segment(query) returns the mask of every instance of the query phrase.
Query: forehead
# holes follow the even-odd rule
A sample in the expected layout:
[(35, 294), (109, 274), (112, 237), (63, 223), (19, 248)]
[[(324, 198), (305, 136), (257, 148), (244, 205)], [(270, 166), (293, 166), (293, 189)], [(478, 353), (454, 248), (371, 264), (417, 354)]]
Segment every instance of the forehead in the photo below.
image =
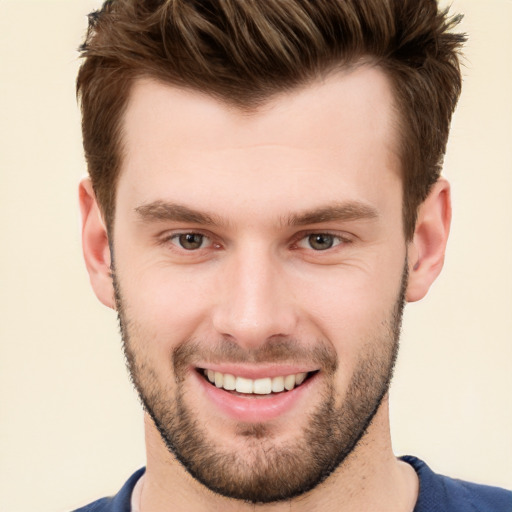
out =
[[(325, 200), (344, 200), (339, 194), (357, 195), (365, 192), (375, 196), (388, 184), (395, 186), (399, 176), (399, 162), (396, 153), (396, 126), (391, 87), (385, 74), (376, 67), (363, 66), (349, 71), (340, 71), (322, 80), (272, 98), (268, 102), (252, 112), (242, 111), (204, 94), (171, 86), (147, 79), (140, 79), (134, 84), (123, 122), (124, 154), (119, 182), (118, 197), (128, 192), (132, 201), (140, 203), (166, 199), (179, 193), (192, 201), (207, 205), (213, 201), (213, 193), (226, 204), (235, 206), (239, 202), (286, 206), (286, 200), (304, 202), (309, 195), (325, 195)], [(220, 205), (212, 204), (214, 210)]]
[[(198, 143), (207, 147), (221, 148), (224, 143), (245, 145), (254, 141), (274, 143), (277, 139), (292, 143), (304, 135), (325, 137), (328, 127), (337, 129), (340, 143), (346, 134), (354, 134), (360, 126), (368, 133), (373, 132), (376, 138), (383, 136), (392, 144), (394, 131), (392, 126), (394, 119), (392, 90), (388, 78), (378, 67), (363, 65), (333, 73), (324, 78), (288, 92), (274, 95), (265, 103), (253, 110), (243, 110), (202, 93), (169, 85), (147, 78), (136, 79), (132, 88), (124, 120), (124, 126), (128, 144), (132, 140), (138, 143), (143, 139), (147, 122), (166, 124), (166, 132), (175, 137), (180, 146), (187, 142)], [(209, 127), (220, 129), (214, 133), (200, 129), (207, 122)], [(236, 130), (236, 139), (234, 133), (229, 131), (230, 126)], [(193, 140), (188, 139), (191, 133), (196, 134)], [(280, 130), (285, 123), (287, 130)], [(272, 128), (278, 128), (277, 134)]]

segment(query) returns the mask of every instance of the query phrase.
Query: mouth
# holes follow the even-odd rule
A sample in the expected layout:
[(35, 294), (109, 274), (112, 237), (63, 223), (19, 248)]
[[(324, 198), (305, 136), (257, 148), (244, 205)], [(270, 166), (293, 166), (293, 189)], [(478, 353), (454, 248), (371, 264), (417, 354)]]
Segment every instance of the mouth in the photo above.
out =
[(285, 365), (254, 366), (222, 364), (223, 365), (202, 366), (194, 367), (194, 373), (205, 400), (204, 405), (208, 410), (211, 406), (216, 413), (242, 423), (259, 423), (286, 418), (290, 421), (296, 414), (303, 415), (304, 410), (315, 400), (315, 392), (318, 388), (318, 384), (322, 382), (320, 369), (309, 369), (302, 367), (289, 367)]
[(274, 376), (267, 376), (254, 379), (221, 372), (210, 369), (202, 368), (197, 368), (198, 373), (211, 385), (234, 394), (244, 396), (257, 395), (261, 397), (268, 396), (272, 396), (292, 391), (301, 386), (315, 375), (318, 371), (303, 372)]

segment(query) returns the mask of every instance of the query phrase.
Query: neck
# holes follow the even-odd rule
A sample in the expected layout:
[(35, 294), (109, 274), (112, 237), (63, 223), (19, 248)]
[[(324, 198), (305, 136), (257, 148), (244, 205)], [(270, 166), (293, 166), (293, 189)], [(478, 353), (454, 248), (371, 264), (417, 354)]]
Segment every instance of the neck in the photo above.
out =
[(147, 466), (141, 498), (140, 512), (199, 512), (216, 510), (228, 512), (243, 512), (247, 511), (270, 512), (293, 511), (352, 512), (364, 510), (379, 512), (412, 512), (417, 498), (418, 484), (416, 473), (412, 467), (396, 458), (392, 452), (389, 425), (388, 402), (386, 397), (366, 433), (353, 451), (336, 471), (312, 491), (290, 501), (269, 504), (255, 505), (227, 498), (212, 492), (196, 481), (168, 451), (151, 419), (146, 414), (145, 423), (147, 458)]

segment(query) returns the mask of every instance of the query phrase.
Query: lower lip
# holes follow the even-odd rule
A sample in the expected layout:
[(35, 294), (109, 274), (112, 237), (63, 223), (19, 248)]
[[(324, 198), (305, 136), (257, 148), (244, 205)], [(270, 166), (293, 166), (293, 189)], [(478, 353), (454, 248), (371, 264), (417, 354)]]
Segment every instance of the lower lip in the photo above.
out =
[(310, 391), (313, 384), (318, 378), (318, 374), (315, 374), (307, 379), (304, 383), (290, 391), (285, 391), (280, 393), (265, 395), (249, 394), (245, 396), (240, 395), (218, 388), (211, 384), (194, 370), (194, 373), (208, 399), (219, 409), (228, 416), (240, 422), (255, 423), (260, 423), (269, 421), (279, 417), (297, 407), (306, 394)]

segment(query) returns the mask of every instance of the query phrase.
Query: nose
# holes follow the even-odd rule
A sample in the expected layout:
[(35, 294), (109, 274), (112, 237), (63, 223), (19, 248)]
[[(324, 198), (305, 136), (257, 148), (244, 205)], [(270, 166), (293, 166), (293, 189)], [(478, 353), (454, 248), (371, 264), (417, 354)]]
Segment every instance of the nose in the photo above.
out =
[(217, 333), (230, 338), (243, 348), (253, 349), (264, 344), (273, 337), (291, 336), (297, 324), (297, 316), (292, 295), (286, 283), (286, 276), (278, 257), (268, 250), (249, 248), (229, 258), (219, 276), (217, 300), (213, 314), (213, 325)]

